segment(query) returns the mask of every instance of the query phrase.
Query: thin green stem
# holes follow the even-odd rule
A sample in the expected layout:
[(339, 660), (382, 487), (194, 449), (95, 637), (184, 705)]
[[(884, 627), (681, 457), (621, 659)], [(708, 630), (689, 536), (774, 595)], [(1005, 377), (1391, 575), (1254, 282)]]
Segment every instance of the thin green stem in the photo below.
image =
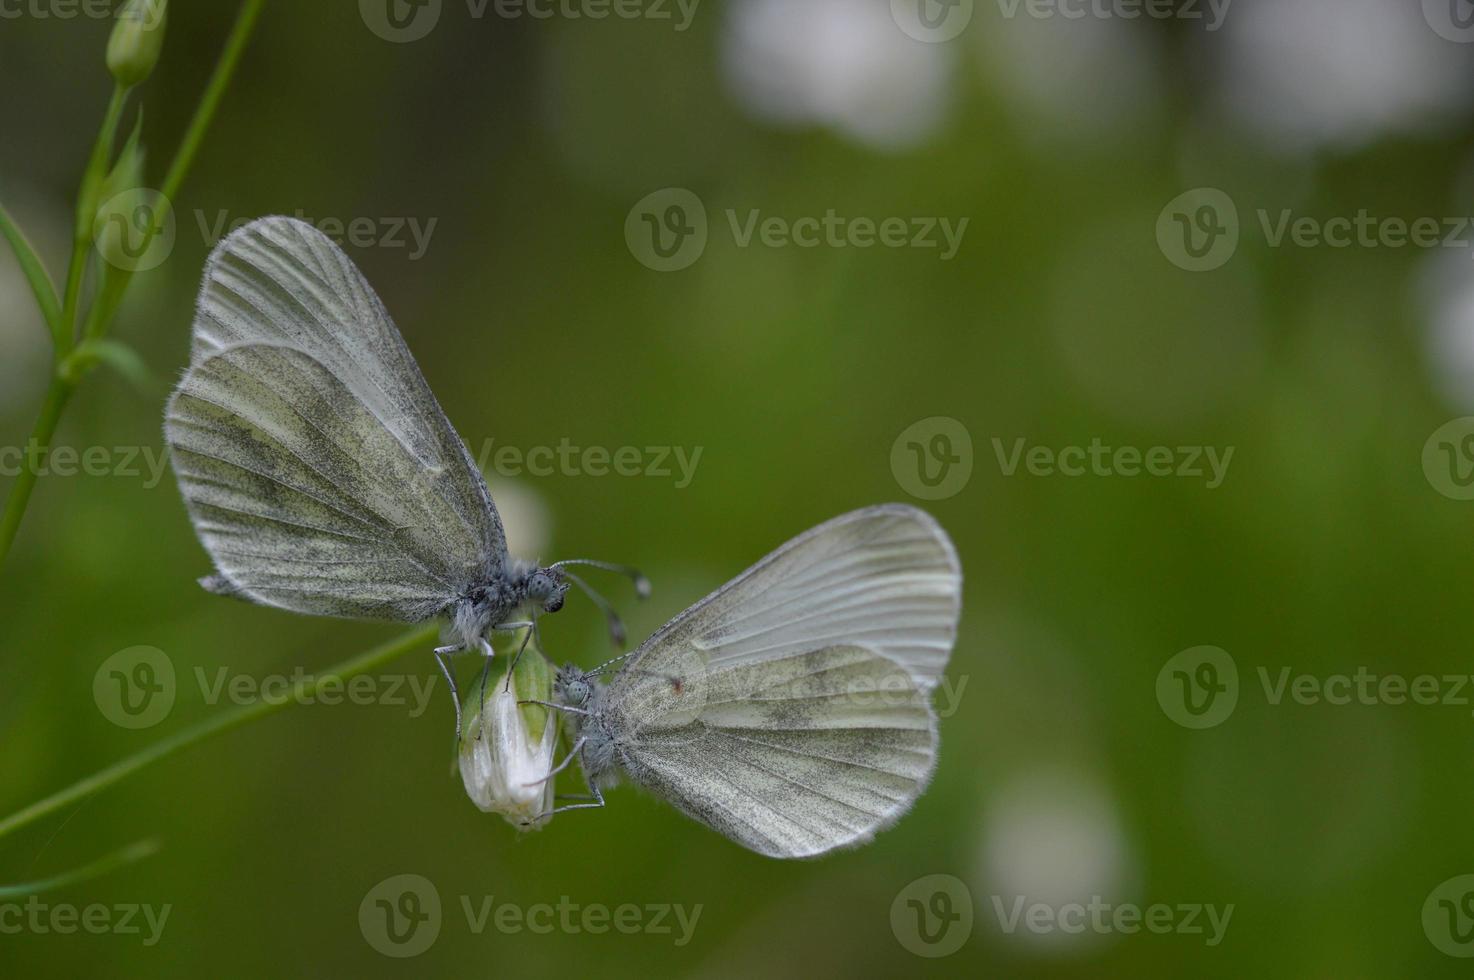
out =
[(416, 649), (423, 649), (435, 641), (439, 627), (432, 625), (419, 628), (396, 639), (334, 666), (311, 681), (298, 684), (291, 698), (257, 702), (224, 711), (160, 741), (19, 811), (0, 822), (0, 838), (112, 786), (154, 763), (221, 733), (275, 713), (290, 705), (316, 696), (326, 684), (336, 684), (378, 668)]
[(74, 383), (55, 373), (23, 454), (26, 458), (7, 498), (4, 510), (0, 515), (0, 566), (4, 563), (17, 532), (41, 469), (40, 457), (48, 451), (62, 413), (74, 390)]
[(0, 204), (0, 231), (11, 245), (18, 263), (30, 286), (53, 339), (53, 345), (59, 349), (63, 340), (60, 308), (55, 285), (40, 258), (22, 231), (5, 208)]
[(115, 85), (81, 182), (73, 231), (73, 242), (61, 312), (63, 345), (58, 345), (57, 356), (61, 357), (69, 350), (72, 343), (87, 259), (90, 253), (93, 223), (99, 202), (97, 197), (108, 168), (108, 164), (128, 90), (120, 85)]
[[(79, 377), (73, 377), (67, 358), (77, 341), (77, 322), (82, 284), (92, 244), (92, 225), (99, 202), (95, 199), (106, 174), (108, 160), (128, 91), (116, 85), (83, 178), (73, 236), (73, 248), (57, 324), (54, 328), (56, 373), (31, 438), (36, 445), (47, 446)], [(166, 207), (170, 207), (208, 130), (260, 14), (265, 0), (245, 0), (218, 62), (165, 179), (162, 190)], [(106, 335), (133, 275), (130, 271), (115, 269), (104, 280), (85, 321), (84, 339), (95, 340)], [(0, 567), (4, 563), (36, 483), (35, 467), (24, 467), (12, 488), (0, 519)]]
[(0, 887), (0, 901), (35, 895), (55, 890), (96, 878), (147, 858), (158, 852), (159, 846), (156, 840), (140, 841), (91, 863), (47, 879), (16, 885)]
[(171, 202), (181, 186), (228, 86), (262, 9), (264, 0), (247, 0), (242, 6), (224, 49), (184, 138), (161, 187), (161, 191), (167, 202)]

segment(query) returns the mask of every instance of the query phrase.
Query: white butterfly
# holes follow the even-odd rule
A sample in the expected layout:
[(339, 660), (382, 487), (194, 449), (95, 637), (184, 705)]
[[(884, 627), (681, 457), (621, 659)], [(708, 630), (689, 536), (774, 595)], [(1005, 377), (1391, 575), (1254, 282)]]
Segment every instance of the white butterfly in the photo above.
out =
[(219, 572), (200, 581), (207, 590), (302, 613), (416, 622), (445, 617), (451, 642), (437, 656), (478, 646), (490, 657), (489, 631), (513, 628), (512, 614), (522, 608), (552, 613), (562, 607), (573, 564), (593, 564), (631, 574), (643, 592), (649, 586), (632, 569), (581, 560), (541, 566), (509, 556), (502, 525), (483, 478), (438, 403), (382, 303), (354, 264), (331, 240), (308, 224), (283, 216), (255, 220), (218, 244), (207, 263), (194, 324), (190, 367), (167, 405), (165, 432), (178, 482), (197, 533)]
[(754, 851), (773, 857), (805, 857), (864, 842), (907, 812), (928, 783), (938, 753), (937, 719), (929, 701), (954, 645), (961, 598), (961, 566), (948, 536), (927, 514), (906, 505), (883, 505), (848, 513), (795, 538), (664, 626), (634, 652), (608, 685), (571, 664), (557, 674), (554, 703), (568, 714), (574, 749), (554, 773), (577, 757), (588, 782), (592, 801), (558, 809), (604, 806), (603, 791), (619, 771), (683, 812)]

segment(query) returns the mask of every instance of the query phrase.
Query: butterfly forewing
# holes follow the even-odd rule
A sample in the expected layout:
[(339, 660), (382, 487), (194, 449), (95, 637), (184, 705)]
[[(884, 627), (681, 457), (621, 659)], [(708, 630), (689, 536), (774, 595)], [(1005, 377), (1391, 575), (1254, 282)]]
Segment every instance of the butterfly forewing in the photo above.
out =
[(641, 647), (629, 666), (645, 667), (643, 660), (655, 649), (701, 650), (714, 667), (757, 663), (831, 645), (864, 645), (911, 672), (924, 691), (930, 691), (940, 679), (954, 645), (961, 601), (961, 566), (949, 538), (930, 516), (911, 506), (894, 504), (865, 508), (835, 518), (795, 538), (664, 626)]
[(308, 613), (415, 620), (430, 617), (472, 583), (490, 580), (506, 560), (503, 532), (484, 482), (426, 384), (402, 339), (369, 285), (339, 248), (309, 225), (288, 218), (266, 218), (233, 233), (211, 254), (197, 312), (191, 368), (171, 400), (165, 427), (182, 491), (202, 541), (233, 590), (260, 602)]

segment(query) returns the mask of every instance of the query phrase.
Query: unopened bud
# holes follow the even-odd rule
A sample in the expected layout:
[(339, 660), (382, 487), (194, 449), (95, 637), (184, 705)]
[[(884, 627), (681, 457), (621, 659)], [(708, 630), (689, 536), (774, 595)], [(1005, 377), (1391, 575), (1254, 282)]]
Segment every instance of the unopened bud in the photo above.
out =
[(166, 20), (167, 0), (129, 0), (119, 13), (107, 46), (106, 59), (109, 70), (117, 82), (126, 88), (139, 84), (149, 76), (157, 63), (163, 44)]

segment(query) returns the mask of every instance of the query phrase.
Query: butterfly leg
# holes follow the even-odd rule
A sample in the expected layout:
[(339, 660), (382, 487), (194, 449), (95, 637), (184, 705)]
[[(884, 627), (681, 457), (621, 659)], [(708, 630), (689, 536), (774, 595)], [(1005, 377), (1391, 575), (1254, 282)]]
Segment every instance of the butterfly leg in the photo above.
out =
[(587, 740), (581, 737), (576, 741), (563, 761), (551, 769), (547, 775), (541, 779), (522, 784), (526, 787), (530, 787), (540, 785), (554, 778), (557, 774), (565, 769), (571, 763)]
[(570, 804), (554, 808), (550, 813), (549, 817), (563, 811), (592, 808), (601, 808), (606, 805), (602, 794), (596, 785), (590, 783), (589, 788), (591, 792), (591, 798), (596, 802)]
[(487, 682), (492, 661), (494, 657), (494, 650), (488, 640), (481, 638), (480, 643), (484, 661), (480, 679), (480, 712), (485, 710)]
[(526, 631), (508, 669), (504, 686), (504, 690), (510, 689), (512, 678), (522, 655), (536, 630), (536, 619), (535, 614), (532, 627)]
[(447, 681), (452, 698), (456, 716), (456, 726), (457, 744), (459, 744), (462, 734), (462, 716), (460, 700), (454, 676), (448, 665), (446, 656), (456, 648), (439, 648), (434, 651), (436, 660), (440, 667)]

